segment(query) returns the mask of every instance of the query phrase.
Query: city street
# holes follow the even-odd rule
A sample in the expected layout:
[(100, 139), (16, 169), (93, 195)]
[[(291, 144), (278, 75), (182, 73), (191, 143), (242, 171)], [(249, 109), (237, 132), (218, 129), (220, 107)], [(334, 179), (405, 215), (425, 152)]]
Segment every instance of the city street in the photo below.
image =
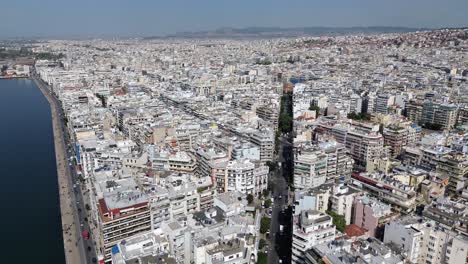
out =
[[(286, 137), (280, 137), (280, 146), (278, 154), (280, 165), (272, 174), (273, 176), (271, 180), (273, 187), (272, 197), (274, 197), (274, 201), (272, 211), (270, 233), (270, 249), (268, 260), (269, 263), (281, 263), (290, 263), (291, 259), (291, 248), (292, 234), (291, 223), (292, 209), (288, 202), (289, 191), (287, 179), (292, 171), (292, 146)], [(283, 225), (283, 231), (280, 233), (280, 225)]]

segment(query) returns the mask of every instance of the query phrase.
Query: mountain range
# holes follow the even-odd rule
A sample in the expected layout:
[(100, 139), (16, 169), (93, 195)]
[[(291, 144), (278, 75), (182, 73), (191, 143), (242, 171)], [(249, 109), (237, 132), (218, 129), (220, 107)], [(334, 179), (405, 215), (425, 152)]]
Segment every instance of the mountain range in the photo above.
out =
[(391, 26), (373, 26), (369, 27), (295, 27), (291, 28), (273, 27), (255, 27), (237, 28), (225, 27), (210, 31), (186, 31), (164, 36), (157, 36), (147, 37), (144, 39), (175, 38), (259, 38), (290, 37), (313, 36), (334, 35), (357, 34), (395, 33), (402, 33), (420, 31), (431, 30), (427, 28), (393, 27)]

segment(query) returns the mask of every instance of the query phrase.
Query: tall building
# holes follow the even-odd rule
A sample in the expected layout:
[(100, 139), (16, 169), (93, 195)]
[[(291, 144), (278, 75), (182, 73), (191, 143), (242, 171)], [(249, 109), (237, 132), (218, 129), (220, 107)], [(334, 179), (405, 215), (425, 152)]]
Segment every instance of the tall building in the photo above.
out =
[(406, 116), (412, 121), (418, 124), (422, 124), (421, 121), (422, 119), (423, 107), (422, 103), (416, 100), (410, 100), (406, 105)]
[(363, 105), (363, 109), (365, 113), (371, 114), (375, 112), (376, 97), (375, 93), (370, 93), (364, 98)]
[(356, 94), (352, 94), (350, 97), (349, 104), (349, 112), (351, 113), (355, 112), (354, 113), (358, 114), (362, 112), (363, 105), (363, 101), (361, 97), (360, 96)]
[(314, 132), (316, 138), (325, 137), (332, 137), (339, 143), (344, 144), (348, 153), (354, 161), (354, 168), (361, 170), (365, 170), (368, 162), (380, 158), (384, 153), (384, 139), (382, 135), (379, 131), (379, 125), (370, 124), (366, 123), (354, 122), (350, 124), (343, 124), (329, 121), (328, 119), (323, 121), (319, 122)]
[(224, 191), (237, 191), (244, 194), (250, 194), (257, 195), (267, 188), (268, 176), (269, 171), (267, 166), (259, 163), (256, 165), (248, 160), (234, 160), (228, 162), (225, 172), (226, 190)]
[(315, 151), (309, 152), (305, 150), (300, 153), (297, 153), (294, 162), (294, 187), (298, 189), (304, 189), (318, 187), (326, 182), (327, 170), (327, 156), (319, 151)]
[(452, 105), (443, 103), (438, 103), (430, 101), (426, 101), (423, 105), (423, 109), (421, 121), (422, 125), (435, 125), (439, 126), (443, 129), (452, 129), (456, 125), (458, 114), (458, 109), (456, 105)]
[(352, 129), (347, 132), (345, 145), (355, 162), (355, 167), (364, 170), (368, 162), (375, 159), (380, 157), (384, 152), (384, 141), (383, 136), (379, 133), (373, 131), (369, 132), (356, 129)]
[(330, 198), (331, 210), (339, 215), (343, 215), (346, 221), (347, 225), (351, 224), (352, 218), (352, 212), (354, 200), (356, 196), (361, 192), (356, 189), (341, 184), (334, 187), (332, 196)]
[(305, 257), (306, 251), (317, 245), (331, 241), (335, 239), (335, 227), (332, 222), (332, 217), (326, 214), (313, 210), (306, 210), (301, 212), (301, 214), (294, 216), (293, 223), (292, 259), (292, 263), (305, 263)]
[(468, 261), (468, 237), (464, 235), (457, 235), (449, 240), (447, 247), (445, 258), (445, 262), (448, 264), (456, 264), (465, 262), (466, 264)]
[(423, 102), (415, 100), (410, 100), (406, 107), (406, 116), (411, 120), (417, 123), (417, 124), (430, 127), (431, 126), (436, 126), (442, 129), (451, 129), (457, 124), (457, 120), (459, 117), (458, 112), (458, 108), (456, 105), (436, 102), (432, 100), (426, 100)]
[(333, 182), (341, 178), (346, 180), (349, 179), (353, 168), (354, 162), (350, 155), (348, 155), (348, 151), (344, 144), (339, 143), (335, 141), (329, 141), (325, 142), (318, 143), (319, 148), (327, 155), (327, 171), (326, 182)]
[(392, 125), (394, 126), (389, 126), (384, 128), (383, 130), (384, 144), (385, 145), (390, 147), (390, 153), (391, 157), (396, 157), (400, 155), (402, 151), (402, 148), (407, 145), (408, 142), (409, 132), (407, 128), (398, 126), (396, 125)]
[(402, 219), (396, 219), (388, 223), (385, 227), (384, 243), (396, 245), (402, 252), (408, 262), (413, 263), (466, 263), (467, 259), (467, 250), (468, 242), (466, 236), (460, 235), (443, 227), (431, 220), (425, 220), (415, 217), (409, 216)]
[(312, 146), (306, 145), (296, 153), (294, 168), (294, 184), (295, 188), (302, 189), (313, 188), (325, 183), (332, 183), (340, 178), (349, 179), (353, 166), (353, 161), (349, 155), (347, 155), (347, 151), (344, 145), (336, 142), (337, 141), (329, 141), (327, 142), (322, 142), (317, 145)]
[(268, 129), (262, 129), (264, 130), (260, 130), (255, 133), (251, 135), (251, 142), (256, 145), (259, 146), (260, 150), (260, 160), (264, 162), (271, 161), (272, 161), (274, 153), (275, 143), (274, 133), (272, 130)]
[(461, 153), (456, 153), (452, 152), (445, 155), (440, 158), (438, 162), (436, 171), (443, 175), (449, 176), (449, 181), (448, 190), (452, 193), (457, 193), (461, 192), (466, 185), (466, 181), (468, 177), (468, 156)]
[(391, 96), (388, 94), (380, 94), (376, 97), (375, 106), (375, 112), (377, 113), (384, 114), (388, 114), (389, 112), (389, 107), (391, 103), (392, 99), (393, 96)]
[(150, 206), (148, 201), (148, 197), (146, 194), (134, 189), (127, 189), (105, 193), (103, 198), (98, 201), (98, 205), (100, 220), (100, 225), (105, 262), (110, 263), (112, 246), (113, 247), (121, 241), (140, 233), (151, 230), (151, 221)]

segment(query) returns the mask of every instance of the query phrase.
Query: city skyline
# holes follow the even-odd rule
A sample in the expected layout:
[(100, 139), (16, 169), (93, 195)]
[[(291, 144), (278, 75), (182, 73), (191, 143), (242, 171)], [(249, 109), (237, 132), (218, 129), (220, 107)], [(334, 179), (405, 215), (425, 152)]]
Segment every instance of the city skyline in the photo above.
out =
[(2, 153), (4, 182), (1, 197), (8, 216), (0, 219), (8, 239), (1, 256), (4, 263), (110, 264), (151, 263), (182, 264), (269, 264), (434, 263), (451, 264), (468, 263), (468, 39), (467, 0), (358, 1), (332, 0), (325, 2), (313, 0), (167, 1), (84, 0), (77, 2), (19, 0), (1, 4), (0, 45), (0, 113), (3, 122)]

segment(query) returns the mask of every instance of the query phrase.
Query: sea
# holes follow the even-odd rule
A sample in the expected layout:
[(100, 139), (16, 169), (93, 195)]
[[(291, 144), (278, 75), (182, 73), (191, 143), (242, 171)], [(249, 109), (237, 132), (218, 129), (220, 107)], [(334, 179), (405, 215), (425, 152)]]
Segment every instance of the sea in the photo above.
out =
[(28, 79), (2, 79), (0, 83), (0, 215), (0, 263), (45, 263), (52, 264), (65, 262), (61, 224), (58, 185), (51, 115), (48, 102), (33, 81)]

